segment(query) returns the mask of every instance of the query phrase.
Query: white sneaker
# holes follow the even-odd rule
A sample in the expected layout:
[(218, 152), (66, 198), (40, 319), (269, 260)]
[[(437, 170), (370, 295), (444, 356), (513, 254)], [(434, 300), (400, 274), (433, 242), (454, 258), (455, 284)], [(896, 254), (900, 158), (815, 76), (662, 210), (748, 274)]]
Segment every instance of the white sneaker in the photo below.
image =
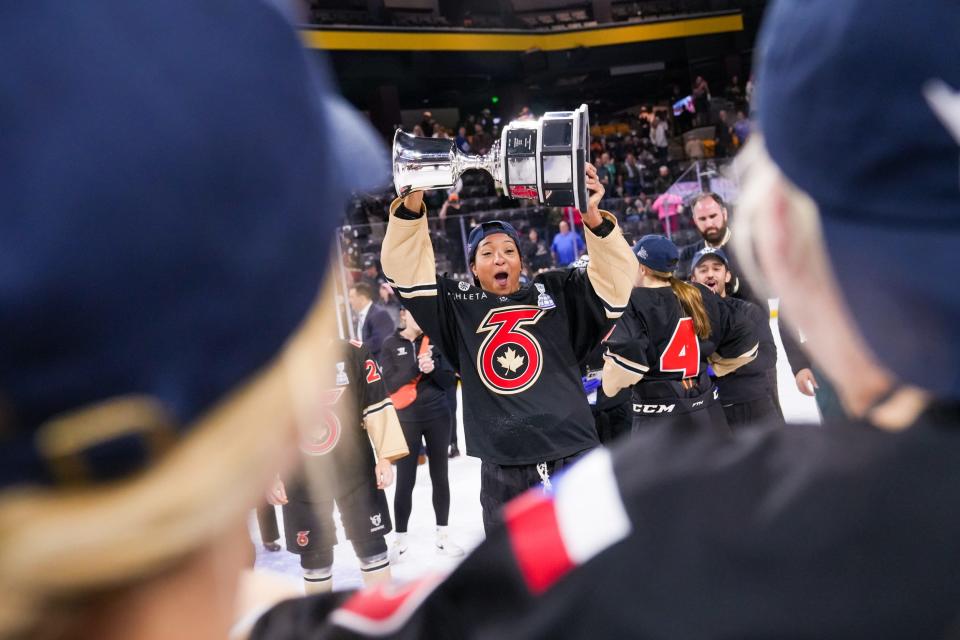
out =
[(408, 550), (408, 545), (405, 531), (404, 533), (396, 533), (393, 545), (390, 554), (390, 562), (395, 563), (400, 562)]
[(449, 557), (460, 557), (464, 555), (464, 550), (458, 545), (450, 541), (445, 527), (437, 527), (437, 532), (436, 543), (437, 553)]

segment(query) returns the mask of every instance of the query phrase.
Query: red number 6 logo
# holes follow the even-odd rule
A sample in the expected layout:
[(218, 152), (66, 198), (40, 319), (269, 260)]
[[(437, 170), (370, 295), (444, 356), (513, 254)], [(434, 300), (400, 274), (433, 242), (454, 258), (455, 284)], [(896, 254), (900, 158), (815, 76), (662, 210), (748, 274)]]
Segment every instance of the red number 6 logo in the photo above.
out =
[(315, 424), (303, 428), (300, 440), (300, 448), (303, 453), (312, 456), (318, 456), (326, 454), (333, 450), (341, 437), (342, 426), (335, 410), (335, 406), (344, 391), (343, 386), (323, 392), (318, 399), (320, 415)]
[(477, 329), (477, 333), (489, 333), (478, 350), (477, 369), (482, 381), (491, 391), (503, 395), (519, 393), (527, 389), (537, 381), (542, 369), (542, 358), (541, 347), (534, 337), (521, 328), (526, 325), (535, 324), (545, 312), (539, 308), (527, 306), (492, 309)]

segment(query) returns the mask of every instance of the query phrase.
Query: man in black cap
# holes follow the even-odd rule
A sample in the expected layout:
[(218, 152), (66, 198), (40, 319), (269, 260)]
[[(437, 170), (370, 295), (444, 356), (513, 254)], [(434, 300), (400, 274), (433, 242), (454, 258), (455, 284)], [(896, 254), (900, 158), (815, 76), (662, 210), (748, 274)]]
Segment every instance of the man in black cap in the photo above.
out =
[[(350, 634), (400, 638), (451, 636), (706, 638), (951, 638), (957, 635), (960, 594), (960, 511), (955, 507), (960, 484), (960, 298), (941, 278), (960, 269), (960, 65), (960, 40), (929, 35), (960, 33), (960, 5), (951, 0), (931, 0), (906, 11), (896, 3), (783, 0), (768, 7), (757, 52), (759, 129), (741, 154), (745, 172), (736, 236), (747, 242), (739, 256), (759, 269), (792, 310), (791, 318), (810, 339), (811, 356), (833, 379), (850, 420), (831, 423), (828, 428), (750, 429), (725, 440), (664, 430), (630, 439), (612, 453), (601, 450), (585, 458), (557, 483), (553, 497), (529, 493), (506, 507), (507, 528), (492, 535), (442, 583), (423, 581), (392, 599), (373, 622), (376, 594), (359, 594), (329, 614), (330, 602), (304, 603), (314, 616)], [(827, 119), (834, 125), (797, 131), (796, 122)], [(849, 96), (885, 95), (884, 109)], [(911, 114), (911, 127), (903, 127), (903, 113)]]
[(776, 391), (772, 387), (776, 380), (776, 363), (777, 349), (771, 332), (769, 314), (755, 303), (727, 295), (727, 287), (733, 278), (727, 257), (723, 249), (704, 248), (693, 257), (691, 280), (710, 289), (722, 298), (741, 315), (747, 319), (759, 339), (759, 346), (756, 359), (742, 367), (718, 379), (719, 400), (726, 418), (728, 426), (732, 429), (763, 421), (773, 422), (782, 417)]

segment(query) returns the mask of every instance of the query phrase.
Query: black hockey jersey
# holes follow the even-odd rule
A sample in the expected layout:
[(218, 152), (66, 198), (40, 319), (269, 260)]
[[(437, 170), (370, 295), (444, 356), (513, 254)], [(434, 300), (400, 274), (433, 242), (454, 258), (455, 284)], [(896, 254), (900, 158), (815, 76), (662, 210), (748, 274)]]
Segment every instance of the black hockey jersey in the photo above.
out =
[(456, 384), (456, 375), (446, 358), (431, 344), (434, 369), (430, 374), (422, 374), (419, 369), (418, 358), (424, 335), (413, 341), (408, 340), (397, 331), (383, 342), (379, 358), (387, 391), (392, 394), (404, 385), (419, 377), (416, 399), (406, 408), (396, 410), (403, 425), (410, 421), (427, 421), (438, 417), (449, 416), (450, 409), (446, 393), (447, 389)]
[(753, 360), (718, 380), (719, 400), (723, 406), (752, 401), (773, 393), (767, 371), (776, 367), (777, 350), (770, 326), (769, 314), (753, 302), (736, 298), (725, 298), (726, 304), (734, 309), (738, 315), (746, 317), (753, 326), (759, 341), (757, 357)]
[(698, 285), (711, 326), (711, 335), (704, 340), (697, 337), (693, 321), (683, 309), (679, 299), (671, 287), (634, 289), (627, 309), (606, 342), (603, 388), (608, 395), (613, 395), (620, 389), (633, 385), (635, 401), (652, 398), (670, 397), (676, 393), (677, 384), (686, 379), (696, 380), (705, 375), (708, 363), (712, 365), (716, 374), (722, 376), (754, 359), (758, 350), (758, 340), (752, 323), (748, 317), (704, 286)]
[(312, 498), (334, 498), (347, 493), (364, 483), (374, 480), (375, 457), (371, 441), (379, 457), (396, 460), (406, 454), (407, 448), (395, 410), (386, 392), (379, 367), (366, 348), (358, 343), (336, 340), (331, 348), (338, 355), (329, 363), (324, 388), (318, 392), (315, 422), (302, 429), (299, 446), (303, 465), (298, 477), (287, 483), (288, 493), (297, 494), (305, 491), (308, 479)]
[(626, 439), (611, 452), (598, 448), (556, 481), (552, 495), (532, 490), (505, 508), (507, 526), (497, 529), (444, 580), (431, 575), (404, 585), (382, 585), (360, 592), (289, 600), (271, 610), (256, 624), (251, 640), (386, 638), (394, 640), (436, 640), (458, 638), (639, 638), (647, 640), (756, 638), (937, 639), (956, 638), (960, 551), (960, 515), (954, 500), (960, 488), (960, 409), (956, 406), (933, 406), (914, 426), (894, 434), (863, 423), (832, 422), (827, 428), (757, 429), (721, 441), (709, 432), (679, 431), (667, 425)]
[(580, 363), (602, 338), (626, 304), (637, 268), (637, 261), (615, 226), (605, 238), (586, 232), (591, 261), (587, 270), (567, 269), (537, 275), (532, 282), (510, 296), (498, 296), (473, 285), (437, 276), (425, 216), (412, 220), (393, 217), (400, 201), (395, 201), (381, 257), (385, 274), (425, 333), (449, 359), (462, 378), (464, 427), (468, 454), (501, 465), (520, 465), (556, 460), (598, 445), (590, 409), (581, 385)]

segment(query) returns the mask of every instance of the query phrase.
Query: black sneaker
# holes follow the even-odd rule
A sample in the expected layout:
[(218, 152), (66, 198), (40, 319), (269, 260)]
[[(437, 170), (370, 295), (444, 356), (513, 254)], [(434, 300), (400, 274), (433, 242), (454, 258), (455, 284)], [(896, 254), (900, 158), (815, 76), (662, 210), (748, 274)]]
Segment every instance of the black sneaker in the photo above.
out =
[(276, 552), (280, 551), (282, 547), (278, 542), (274, 541), (264, 542), (263, 545), (266, 550), (270, 552)]
[(460, 452), (457, 445), (453, 443), (450, 447), (448, 456), (450, 459), (455, 458), (460, 456)]

